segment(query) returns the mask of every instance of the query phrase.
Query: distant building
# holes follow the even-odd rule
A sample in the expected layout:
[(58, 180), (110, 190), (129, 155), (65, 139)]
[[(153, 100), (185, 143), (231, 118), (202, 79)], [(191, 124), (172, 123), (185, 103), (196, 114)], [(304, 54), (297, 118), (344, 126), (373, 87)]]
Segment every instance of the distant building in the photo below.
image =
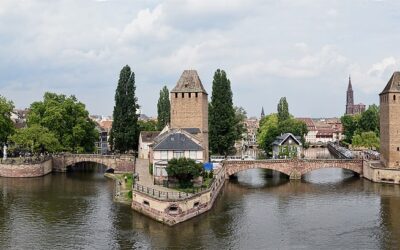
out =
[(15, 128), (17, 128), (18, 129), (27, 127), (26, 119), (27, 117), (28, 112), (29, 114), (29, 109), (25, 108), (27, 109), (14, 109), (11, 113), (11, 117), (10, 117), (14, 124)]
[(300, 136), (294, 136), (294, 135), (290, 133), (286, 133), (282, 135), (275, 138), (277, 139), (272, 143), (273, 149), (273, 158), (277, 159), (282, 158), (297, 158), (301, 157), (302, 148), (302, 144), (300, 140)]
[(99, 138), (97, 144), (96, 142), (97, 152), (99, 154), (107, 154), (111, 149), (109, 143), (109, 139), (113, 121), (108, 117), (92, 116), (89, 117), (96, 123), (96, 128), (99, 134)]
[(354, 104), (354, 95), (351, 82), (351, 78), (349, 76), (349, 80), (346, 98), (346, 110), (345, 114), (350, 115), (359, 114), (365, 111), (365, 105), (361, 103), (359, 104)]
[(340, 119), (336, 118), (317, 119), (307, 118), (296, 118), (296, 119), (304, 122), (307, 126), (308, 132), (305, 136), (305, 141), (313, 145), (321, 144), (325, 144), (329, 142), (335, 142), (343, 139), (342, 123), (341, 125)]
[(262, 107), (260, 118), (261, 119), (263, 119), (265, 117), (264, 108)]
[(154, 141), (154, 140), (160, 133), (160, 131), (141, 131), (139, 137), (138, 156), (138, 158), (145, 159), (149, 159), (150, 150), (150, 146)]
[(257, 146), (257, 134), (259, 127), (259, 121), (257, 118), (253, 117), (253, 118), (246, 119), (244, 122), (246, 130), (245, 139), (245, 145), (250, 148)]

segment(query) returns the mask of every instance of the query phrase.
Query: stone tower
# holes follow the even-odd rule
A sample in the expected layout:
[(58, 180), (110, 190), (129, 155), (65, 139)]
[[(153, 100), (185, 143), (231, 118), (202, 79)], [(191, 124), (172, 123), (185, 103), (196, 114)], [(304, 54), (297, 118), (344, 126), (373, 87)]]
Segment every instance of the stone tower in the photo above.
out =
[(351, 78), (349, 75), (349, 80), (347, 92), (346, 99), (346, 113), (344, 114), (352, 114), (354, 113), (353, 109), (354, 105), (353, 91), (351, 82)]
[(171, 91), (171, 129), (178, 128), (198, 128), (200, 131), (199, 137), (205, 150), (205, 161), (208, 161), (208, 154), (209, 150), (208, 139), (208, 95), (203, 86), (196, 70), (184, 70), (179, 80), (176, 85)]
[(400, 168), (400, 99), (400, 72), (394, 72), (392, 76), (384, 89), (380, 94), (380, 147), (381, 161), (384, 166), (388, 168)]

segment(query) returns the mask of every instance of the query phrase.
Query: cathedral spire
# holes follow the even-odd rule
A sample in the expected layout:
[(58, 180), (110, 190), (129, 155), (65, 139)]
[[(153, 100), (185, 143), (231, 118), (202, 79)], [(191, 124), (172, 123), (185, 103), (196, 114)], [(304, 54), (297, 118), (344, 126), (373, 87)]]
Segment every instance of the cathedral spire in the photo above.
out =
[(265, 117), (264, 109), (262, 106), (261, 115), (261, 119)]
[(352, 91), (351, 77), (349, 74), (349, 80), (348, 87), (347, 91)]

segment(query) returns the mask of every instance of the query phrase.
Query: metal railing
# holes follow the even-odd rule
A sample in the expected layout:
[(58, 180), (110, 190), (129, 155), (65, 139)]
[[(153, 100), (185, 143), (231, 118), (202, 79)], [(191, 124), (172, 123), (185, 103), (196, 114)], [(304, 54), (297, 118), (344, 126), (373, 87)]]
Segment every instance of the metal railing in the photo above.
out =
[(201, 192), (207, 189), (208, 188), (197, 188), (194, 193), (179, 192), (175, 192), (163, 191), (148, 187), (135, 183), (133, 186), (133, 190), (143, 193), (155, 198), (163, 200), (176, 200), (189, 198), (195, 195), (196, 194)]

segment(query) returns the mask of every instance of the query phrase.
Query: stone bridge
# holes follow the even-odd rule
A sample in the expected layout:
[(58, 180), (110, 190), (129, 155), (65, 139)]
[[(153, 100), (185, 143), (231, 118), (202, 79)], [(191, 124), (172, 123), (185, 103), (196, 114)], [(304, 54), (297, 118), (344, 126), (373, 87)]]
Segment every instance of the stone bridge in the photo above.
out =
[(107, 167), (107, 170), (113, 169), (115, 173), (130, 172), (134, 172), (135, 162), (134, 156), (124, 155), (109, 155), (87, 154), (65, 154), (63, 155), (57, 155), (53, 156), (53, 171), (59, 172), (63, 172), (67, 171), (67, 166), (73, 166), (78, 163), (85, 162), (93, 162), (101, 164)]
[(250, 169), (259, 168), (274, 170), (282, 173), (288, 175), (292, 179), (301, 179), (302, 175), (303, 175), (314, 170), (326, 168), (340, 168), (350, 170), (362, 176), (363, 172), (363, 160), (335, 159), (280, 159), (276, 160), (271, 159), (271, 160), (242, 161), (224, 161), (223, 163), (226, 172), (226, 176), (230, 176), (235, 174), (241, 171)]

